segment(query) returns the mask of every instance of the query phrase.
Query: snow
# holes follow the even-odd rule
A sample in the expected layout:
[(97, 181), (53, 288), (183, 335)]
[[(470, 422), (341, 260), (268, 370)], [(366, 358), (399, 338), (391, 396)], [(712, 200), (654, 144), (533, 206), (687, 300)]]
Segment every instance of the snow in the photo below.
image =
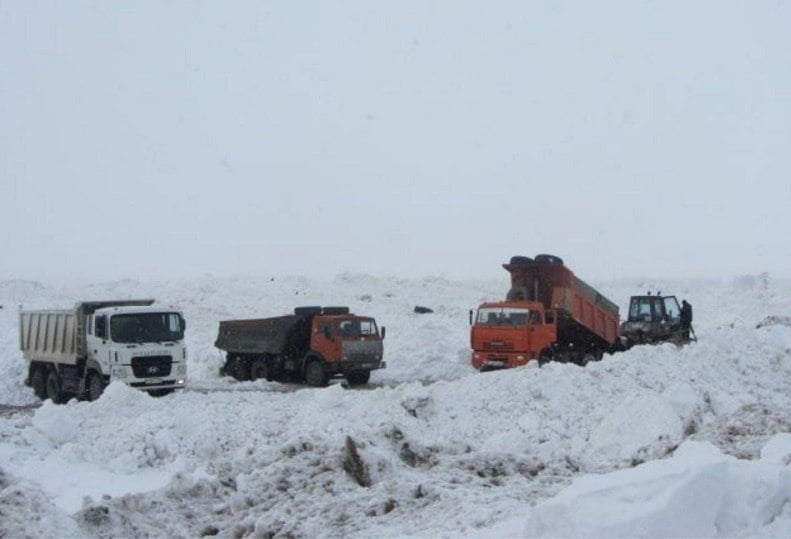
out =
[[(592, 284), (625, 309), (630, 294), (662, 288), (694, 303), (698, 343), (679, 349), (672, 345), (638, 347), (585, 366), (552, 364), (481, 374), (470, 368), (468, 310), (483, 300), (502, 298), (508, 286), (505, 272), (500, 280), (453, 282), (441, 277), (410, 279), (345, 274), (327, 282), (303, 277), (234, 277), (162, 282), (129, 280), (107, 283), (53, 285), (20, 281), (0, 281), (0, 536), (273, 537), (547, 537), (791, 536), (791, 323), (791, 282), (742, 277), (729, 282), (632, 280)], [(71, 306), (78, 299), (156, 297), (160, 303), (181, 308), (187, 320), (189, 388), (159, 399), (114, 382), (97, 402), (40, 403), (24, 385), (24, 362), (18, 349), (17, 304), (47, 308)], [(297, 305), (348, 305), (358, 314), (372, 315), (388, 329), (384, 347), (388, 368), (373, 373), (369, 386), (350, 390), (337, 383), (321, 389), (263, 381), (241, 383), (217, 376), (223, 358), (213, 346), (218, 320), (288, 313)], [(351, 439), (371, 482), (363, 487), (345, 469), (347, 437)], [(433, 314), (414, 314), (415, 304), (433, 308)]]

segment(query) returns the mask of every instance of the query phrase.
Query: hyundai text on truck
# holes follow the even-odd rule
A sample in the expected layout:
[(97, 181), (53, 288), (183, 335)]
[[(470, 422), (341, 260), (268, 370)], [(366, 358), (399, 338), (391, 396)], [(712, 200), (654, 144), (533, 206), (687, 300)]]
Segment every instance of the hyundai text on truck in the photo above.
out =
[(601, 359), (603, 353), (616, 351), (620, 348), (618, 306), (575, 275), (558, 256), (541, 254), (534, 258), (516, 256), (503, 266), (511, 275), (511, 287), (504, 301), (494, 301), (481, 304), (475, 313), (470, 311), (472, 365), (479, 370), (513, 367), (524, 365), (531, 361), (547, 362), (551, 360), (584, 364), (589, 361)]
[(344, 376), (350, 385), (367, 384), (371, 371), (386, 367), (383, 355), (384, 326), (379, 330), (374, 318), (354, 315), (347, 307), (310, 307), (295, 307), (294, 314), (260, 319), (221, 321), (215, 346), (226, 352), (226, 361), (221, 371), (239, 380), (276, 379), (283, 377), (304, 381), (313, 386), (325, 386), (331, 377)]
[(78, 302), (72, 310), (20, 310), (20, 347), (28, 364), (26, 383), (42, 399), (48, 398), (57, 403), (73, 397), (96, 400), (110, 382), (117, 380), (156, 396), (163, 395), (185, 386), (187, 371), (184, 339), (185, 323), (181, 313), (171, 308), (154, 306), (154, 300), (89, 301)]

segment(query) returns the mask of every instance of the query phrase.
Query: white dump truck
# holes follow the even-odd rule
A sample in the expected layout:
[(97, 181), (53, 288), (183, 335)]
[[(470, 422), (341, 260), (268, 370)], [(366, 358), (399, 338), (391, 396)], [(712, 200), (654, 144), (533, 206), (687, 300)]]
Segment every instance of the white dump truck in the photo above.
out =
[(185, 322), (181, 313), (171, 308), (153, 306), (154, 300), (93, 301), (78, 302), (72, 310), (20, 310), (20, 346), (25, 360), (29, 362), (26, 382), (40, 399), (48, 398), (57, 403), (73, 397), (96, 400), (110, 382), (117, 380), (156, 396), (164, 395), (185, 386), (187, 373), (184, 338)]

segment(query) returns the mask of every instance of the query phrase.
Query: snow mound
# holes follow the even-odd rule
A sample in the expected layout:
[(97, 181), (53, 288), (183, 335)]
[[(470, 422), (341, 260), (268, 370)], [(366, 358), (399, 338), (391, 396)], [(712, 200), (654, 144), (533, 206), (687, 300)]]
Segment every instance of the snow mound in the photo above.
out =
[(4, 469), (0, 467), (0, 537), (17, 538), (50, 537), (66, 537), (77, 538), (85, 536), (71, 517), (63, 511), (57, 508), (48, 495), (30, 481), (21, 480), (8, 474)]
[[(743, 461), (724, 455), (709, 442), (686, 442), (668, 459), (643, 464), (632, 469), (621, 470), (600, 476), (591, 475), (575, 480), (573, 484), (551, 500), (540, 504), (528, 512), (524, 537), (737, 537), (742, 536), (787, 537), (791, 535), (791, 468), (770, 458), (753, 461)], [(771, 454), (791, 454), (791, 435), (775, 436), (768, 445)]]

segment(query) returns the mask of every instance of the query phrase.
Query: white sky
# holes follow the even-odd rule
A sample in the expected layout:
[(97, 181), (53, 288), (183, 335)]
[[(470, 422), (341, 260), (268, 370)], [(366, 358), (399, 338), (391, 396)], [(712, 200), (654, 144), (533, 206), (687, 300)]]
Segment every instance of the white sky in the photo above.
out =
[(111, 278), (215, 274), (300, 274), (326, 276), (345, 271), (403, 275), (505, 276), (499, 265), (515, 254), (555, 253), (583, 278), (631, 276), (724, 276), (762, 272), (791, 277), (791, 157), (791, 3), (783, 2), (421, 2), (310, 2), (0, 1), (0, 278)]

